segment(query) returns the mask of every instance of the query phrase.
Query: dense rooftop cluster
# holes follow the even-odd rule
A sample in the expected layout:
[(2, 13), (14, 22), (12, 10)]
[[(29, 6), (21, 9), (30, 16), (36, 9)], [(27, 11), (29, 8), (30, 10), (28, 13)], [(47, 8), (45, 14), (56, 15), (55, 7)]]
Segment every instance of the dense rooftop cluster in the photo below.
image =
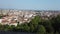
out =
[(4, 25), (4, 24), (13, 25), (17, 25), (18, 22), (19, 24), (27, 22), (28, 24), (30, 22), (32, 18), (34, 18), (35, 15), (36, 17), (36, 13), (34, 12), (28, 11), (30, 12), (26, 11), (24, 11), (18, 10), (20, 11), (16, 10), (0, 10), (0, 16), (4, 16), (0, 19), (0, 23)]
[(31, 19), (35, 18), (33, 17), (37, 15), (41, 16), (42, 19), (44, 19), (48, 20), (50, 18), (55, 16), (55, 17), (60, 14), (60, 12), (58, 11), (42, 11), (30, 10), (4, 10), (0, 9), (0, 16), (2, 16), (2, 18), (0, 18), (0, 23), (3, 25), (8, 24), (9, 25), (13, 25), (17, 26), (18, 22), (20, 24), (24, 23), (28, 23), (32, 20)]

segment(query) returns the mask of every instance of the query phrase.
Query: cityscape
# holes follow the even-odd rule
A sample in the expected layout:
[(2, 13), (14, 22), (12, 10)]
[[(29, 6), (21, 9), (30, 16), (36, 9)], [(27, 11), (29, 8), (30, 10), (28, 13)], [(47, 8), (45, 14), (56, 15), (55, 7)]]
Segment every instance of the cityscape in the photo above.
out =
[(48, 18), (55, 17), (58, 15), (60, 15), (60, 11), (42, 11), (30, 10), (14, 10), (10, 9), (12, 10), (8, 10), (4, 9), (6, 10), (2, 9), (4, 10), (1, 9), (0, 12), (0, 16), (4, 16), (1, 18), (0, 19), (0, 23), (3, 25), (7, 25), (5, 24), (11, 25), (15, 25), (16, 27), (19, 21), (19, 24), (22, 24), (27, 22), (28, 24), (31, 20), (32, 19), (36, 16), (38, 15), (41, 16), (42, 19), (44, 19), (48, 20)]
[[(31, 27), (34, 28), (37, 26), (37, 28), (39, 28), (39, 29), (37, 29), (38, 33), (41, 33), (40, 30), (39, 30), (40, 29), (39, 26), (41, 24), (42, 24), (41, 27), (44, 27), (42, 25), (44, 25), (45, 22), (45, 25), (49, 23), (50, 24), (50, 22), (52, 22), (51, 27), (52, 25), (55, 21), (54, 20), (57, 20), (58, 21), (57, 23), (60, 23), (60, 22), (58, 21), (60, 17), (57, 16), (60, 16), (60, 11), (53, 11), (53, 10), (15, 10), (15, 9), (10, 9), (8, 10), (8, 9), (0, 9), (0, 26), (1, 28), (0, 28), (0, 30), (6, 31), (5, 32), (8, 31), (10, 34), (11, 32), (9, 32), (10, 31), (12, 30), (12, 31), (15, 31), (16, 30), (16, 31), (19, 31), (20, 33), (23, 32), (23, 33), (28, 34), (28, 33), (25, 33), (25, 32), (29, 32), (30, 31), (30, 33), (35, 34), (35, 33), (31, 33), (34, 32), (34, 30), (32, 31)], [(48, 28), (49, 27), (48, 24), (47, 27), (45, 26), (46, 28), (48, 28), (49, 31), (49, 28)], [(37, 25), (37, 23), (41, 23)], [(57, 20), (57, 17), (58, 17), (58, 20)], [(2, 28), (1, 26), (3, 26)], [(49, 21), (52, 20), (52, 21)], [(31, 29), (31, 30), (28, 29)], [(28, 26), (28, 25), (30, 25)], [(32, 25), (34, 25), (32, 26)], [(7, 26), (9, 26), (7, 27)], [(24, 27), (24, 26), (26, 26)], [(13, 28), (13, 27), (15, 27)], [(6, 29), (6, 28), (8, 28)], [(25, 28), (27, 28), (25, 29)], [(56, 19), (55, 19), (56, 18)], [(54, 20), (53, 20), (54, 19)], [(53, 21), (53, 22), (52, 21)], [(31, 23), (31, 24), (30, 24)], [(57, 27), (58, 27), (58, 26)], [(22, 27), (23, 27), (23, 28)], [(30, 27), (30, 28), (29, 27)], [(16, 28), (17, 28), (17, 29)]]
[(0, 34), (60, 34), (60, 0), (0, 0)]

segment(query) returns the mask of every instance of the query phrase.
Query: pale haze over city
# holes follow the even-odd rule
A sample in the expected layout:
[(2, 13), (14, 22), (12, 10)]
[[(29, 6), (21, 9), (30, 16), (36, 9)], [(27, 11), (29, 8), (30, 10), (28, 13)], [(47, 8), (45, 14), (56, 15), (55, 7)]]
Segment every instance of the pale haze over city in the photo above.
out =
[(32, 10), (60, 10), (60, 0), (0, 0), (0, 9), (20, 9), (27, 10), (25, 9)]
[(60, 34), (60, 0), (0, 0), (0, 34)]

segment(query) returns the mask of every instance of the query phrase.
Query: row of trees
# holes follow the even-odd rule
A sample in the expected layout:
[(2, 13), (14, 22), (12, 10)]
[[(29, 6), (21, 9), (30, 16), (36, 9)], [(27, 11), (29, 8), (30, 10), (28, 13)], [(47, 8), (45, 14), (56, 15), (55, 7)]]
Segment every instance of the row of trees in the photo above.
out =
[(6, 25), (1, 25), (0, 23), (0, 30), (9, 31), (14, 31), (18, 32), (16, 31), (25, 32), (30, 32), (40, 34), (60, 34), (60, 16), (59, 15), (56, 17), (52, 17), (51, 19), (47, 20), (41, 19), (40, 16), (34, 16), (36, 17), (29, 22), (31, 23), (20, 24), (22, 25), (18, 24), (17, 26), (11, 25), (12, 26)]

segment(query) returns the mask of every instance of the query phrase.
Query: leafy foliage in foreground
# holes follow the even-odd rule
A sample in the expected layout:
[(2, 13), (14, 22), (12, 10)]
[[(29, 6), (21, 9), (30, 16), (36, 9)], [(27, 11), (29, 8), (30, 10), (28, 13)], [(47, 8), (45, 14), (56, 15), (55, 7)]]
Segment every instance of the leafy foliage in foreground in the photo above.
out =
[(44, 20), (42, 19), (38, 16), (37, 16), (33, 19), (32, 19), (30, 23), (21, 24), (21, 25), (18, 24), (17, 26), (11, 25), (12, 26), (6, 25), (1, 25), (0, 23), (0, 30), (7, 31), (14, 31), (18, 32), (16, 31), (25, 32), (30, 32), (40, 34), (60, 34), (60, 16), (59, 15), (56, 17), (52, 17), (52, 18), (48, 20)]

